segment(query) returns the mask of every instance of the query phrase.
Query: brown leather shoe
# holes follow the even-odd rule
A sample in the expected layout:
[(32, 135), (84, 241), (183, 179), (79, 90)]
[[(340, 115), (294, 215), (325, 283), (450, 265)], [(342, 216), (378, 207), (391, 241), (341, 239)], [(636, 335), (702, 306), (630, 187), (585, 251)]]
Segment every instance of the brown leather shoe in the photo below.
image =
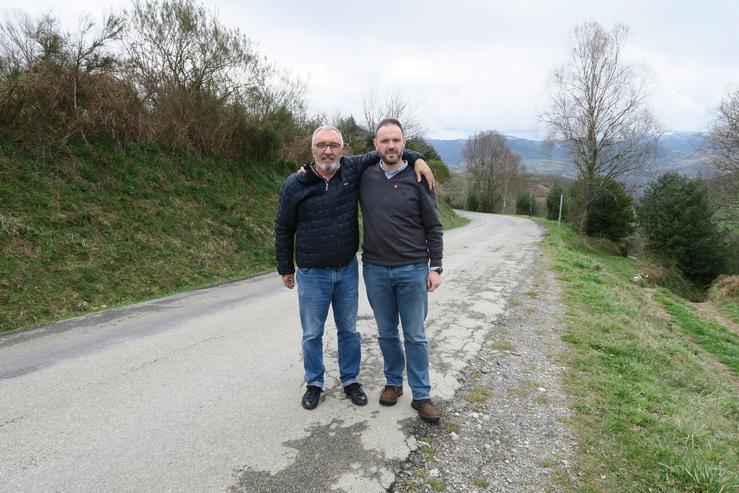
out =
[(381, 405), (387, 406), (391, 406), (396, 404), (399, 397), (403, 395), (403, 390), (402, 386), (396, 386), (386, 385), (382, 391), (379, 401)]
[(440, 413), (431, 401), (430, 399), (423, 399), (421, 400), (412, 400), (411, 404), (412, 408), (418, 411), (419, 417), (423, 420), (427, 422), (434, 423), (440, 421)]

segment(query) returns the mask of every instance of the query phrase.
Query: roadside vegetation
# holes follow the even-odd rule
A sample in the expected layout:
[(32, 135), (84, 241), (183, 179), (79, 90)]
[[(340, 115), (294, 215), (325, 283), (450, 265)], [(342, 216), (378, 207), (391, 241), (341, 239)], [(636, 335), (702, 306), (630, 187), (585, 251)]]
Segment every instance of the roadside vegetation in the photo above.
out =
[[(414, 118), (407, 103), (396, 93), (384, 103), (367, 99), (363, 124), (339, 114), (330, 122), (323, 116), (307, 114), (302, 83), (259, 54), (253, 41), (237, 30), (221, 24), (216, 15), (194, 0), (163, 0), (148, 2), (134, 1), (128, 10), (110, 13), (100, 23), (84, 17), (77, 28), (69, 31), (50, 14), (34, 18), (19, 12), (0, 19), (0, 333), (184, 290), (274, 270), (273, 223), (281, 181), (301, 163), (310, 160), (309, 138), (317, 125), (331, 122), (346, 134), (349, 154), (370, 151), (373, 122), (385, 117), (398, 117), (410, 128), (408, 147), (424, 153), (440, 183), (439, 196), (442, 203), (449, 172), (433, 148), (423, 140), (420, 122)], [(445, 202), (440, 205), (445, 228), (466, 223)]]
[[(739, 378), (737, 367), (739, 336), (717, 323), (703, 318), (691, 303), (663, 288), (650, 286), (642, 273), (652, 270), (651, 260), (620, 256), (616, 246), (606, 240), (592, 239), (577, 234), (568, 226), (557, 227), (555, 222), (547, 221), (546, 247), (554, 259), (554, 268), (560, 279), (566, 311), (564, 339), (570, 348), (563, 361), (566, 366), (566, 382), (576, 414), (570, 423), (580, 442), (576, 460), (579, 475), (575, 478), (561, 476), (562, 485), (581, 491), (674, 491), (707, 492), (736, 491), (739, 486), (739, 455), (739, 435), (736, 427), (739, 420)], [(737, 296), (735, 292), (715, 296), (729, 296), (728, 306), (736, 306)]]
[[(166, 151), (154, 145), (131, 144), (123, 147), (105, 141), (67, 146), (67, 152), (48, 160), (38, 158), (13, 143), (0, 143), (0, 195), (3, 205), (0, 222), (0, 332), (46, 323), (59, 319), (274, 270), (273, 226), (281, 181), (298, 167), (291, 161), (254, 162), (244, 163), (222, 158), (198, 158)], [(446, 203), (439, 203), (445, 229), (465, 224), (467, 220), (456, 215)]]
[(3, 144), (0, 159), (0, 194), (7, 203), (0, 218), (0, 332), (189, 289), (272, 270), (274, 261), (272, 233), (278, 193), (283, 176), (295, 167), (287, 162), (242, 166), (230, 160), (193, 158), (166, 152), (154, 146), (132, 145), (122, 148), (100, 141), (94, 145), (69, 146), (70, 154), (47, 161), (30, 156), (11, 144)]
[(465, 172), (452, 176), (452, 203), (461, 208), (475, 211), (540, 216), (569, 223), (579, 234), (610, 240), (623, 256), (646, 251), (659, 257), (660, 267), (668, 274), (657, 276), (670, 290), (683, 283), (670, 274), (676, 270), (690, 282), (679, 290), (694, 300), (705, 299), (712, 282), (721, 275), (739, 275), (739, 107), (739, 89), (729, 90), (714, 111), (716, 119), (706, 136), (703, 152), (713, 169), (710, 178), (690, 178), (671, 171), (655, 177), (659, 162), (660, 125), (647, 102), (648, 73), (626, 62), (621, 55), (629, 32), (628, 26), (617, 24), (608, 30), (593, 20), (574, 27), (568, 60), (553, 69), (548, 88), (548, 100), (539, 120), (549, 129), (551, 152), (567, 151), (575, 179), (526, 175), (519, 156), (509, 150), (504, 137), (494, 129), (470, 136), (464, 149)]
[(722, 315), (736, 324), (739, 324), (739, 276), (720, 276), (714, 283), (709, 291), (709, 298), (713, 303)]

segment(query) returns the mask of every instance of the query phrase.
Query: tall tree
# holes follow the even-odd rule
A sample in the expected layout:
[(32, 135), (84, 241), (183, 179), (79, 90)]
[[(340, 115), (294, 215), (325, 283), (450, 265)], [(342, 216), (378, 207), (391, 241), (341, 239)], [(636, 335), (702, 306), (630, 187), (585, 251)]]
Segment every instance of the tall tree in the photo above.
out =
[(342, 134), (347, 154), (358, 154), (366, 152), (372, 149), (372, 135), (371, 131), (359, 124), (353, 116), (344, 117), (340, 114), (336, 114), (330, 123), (338, 129)]
[(405, 135), (407, 139), (419, 138), (423, 136), (425, 131), (422, 121), (417, 111), (410, 102), (408, 98), (398, 91), (392, 91), (384, 100), (380, 100), (376, 93), (372, 93), (363, 99), (363, 114), (366, 126), (373, 134), (379, 122), (385, 118), (394, 118), (400, 121), (403, 126)]
[(468, 140), (462, 153), (467, 166), (468, 190), (468, 207), (483, 212), (498, 212), (507, 208), (509, 204), (513, 180), (521, 175), (521, 158), (510, 150), (503, 135), (494, 130), (478, 133)]
[(718, 171), (726, 173), (739, 173), (739, 88), (725, 96), (722, 100), (718, 107), (717, 114), (717, 120), (708, 135), (709, 140), (713, 147), (713, 158), (712, 162)]
[[(118, 110), (131, 94), (115, 78), (116, 59), (109, 45), (119, 37), (123, 29), (123, 20), (121, 16), (107, 15), (100, 24), (87, 17), (81, 18), (77, 33), (65, 31), (49, 13), (34, 19), (23, 13), (5, 16), (0, 22), (0, 127), (26, 142), (66, 143), (73, 136), (79, 135), (85, 138), (86, 132), (101, 133), (112, 127), (111, 122), (120, 119)], [(115, 89), (115, 97), (100, 94)]]
[(647, 241), (647, 246), (651, 251), (674, 261), (687, 277), (701, 286), (707, 286), (716, 276), (724, 271), (726, 259), (726, 247), (723, 235), (714, 219), (714, 210), (710, 203), (707, 187), (703, 180), (692, 180), (673, 172), (662, 175), (657, 181), (648, 187), (638, 209), (638, 216), (641, 231)]
[(212, 95), (225, 101), (230, 100), (237, 95), (262, 86), (269, 72), (269, 68), (255, 52), (252, 42), (237, 29), (231, 29), (222, 25), (215, 14), (193, 0), (135, 0), (128, 14), (129, 33), (125, 40), (129, 69), (144, 99), (155, 104), (170, 90), (183, 90)]
[(237, 29), (230, 28), (221, 23), (216, 14), (195, 0), (135, 0), (127, 14), (127, 32), (124, 38), (127, 74), (148, 109), (146, 117), (155, 116), (151, 131), (174, 148), (221, 154), (232, 148), (234, 154), (259, 159), (277, 155), (279, 150), (284, 157), (293, 143), (290, 135), (296, 125), (295, 118), (303, 118), (302, 83), (291, 80), (288, 74), (278, 69), (257, 53), (252, 41)]
[(739, 165), (739, 88), (725, 95), (718, 107), (716, 121), (708, 134), (708, 140), (712, 153), (711, 163), (722, 176), (718, 180), (714, 180), (716, 195), (721, 202), (726, 212), (730, 214), (730, 218), (736, 221), (739, 217)]
[(653, 162), (661, 133), (658, 123), (646, 104), (648, 78), (646, 72), (621, 60), (622, 47), (629, 30), (625, 25), (618, 24), (607, 32), (598, 22), (586, 22), (574, 28), (573, 43), (568, 64), (556, 68), (552, 76), (548, 107), (540, 118), (549, 127), (553, 139), (561, 139), (571, 152), (581, 180), (583, 196), (582, 209), (576, 212), (578, 230), (583, 231), (594, 202), (603, 191), (596, 177), (616, 178), (633, 173)]

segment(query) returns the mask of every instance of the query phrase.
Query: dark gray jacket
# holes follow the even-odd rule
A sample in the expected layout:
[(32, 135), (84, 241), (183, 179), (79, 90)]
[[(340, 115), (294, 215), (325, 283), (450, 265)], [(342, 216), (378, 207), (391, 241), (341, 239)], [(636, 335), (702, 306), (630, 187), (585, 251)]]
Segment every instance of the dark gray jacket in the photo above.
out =
[[(357, 253), (359, 241), (358, 210), (359, 180), (363, 171), (381, 159), (376, 151), (365, 155), (342, 157), (340, 167), (328, 183), (312, 169), (313, 163), (304, 165), (305, 173), (294, 173), (285, 180), (282, 187), (275, 224), (275, 247), (278, 273), (282, 275), (295, 273), (295, 262), (299, 267), (314, 268), (337, 267), (346, 263)], [(405, 151), (403, 157), (412, 165), (423, 155), (412, 151)]]
[(442, 266), (443, 242), (442, 226), (435, 192), (429, 190), (425, 181), (417, 182), (413, 171), (409, 166), (388, 180), (384, 172), (378, 163), (368, 168), (363, 175), (360, 187), (360, 194), (364, 231), (364, 238), (362, 260), (367, 263), (386, 266), (395, 266), (429, 262), (431, 266)]

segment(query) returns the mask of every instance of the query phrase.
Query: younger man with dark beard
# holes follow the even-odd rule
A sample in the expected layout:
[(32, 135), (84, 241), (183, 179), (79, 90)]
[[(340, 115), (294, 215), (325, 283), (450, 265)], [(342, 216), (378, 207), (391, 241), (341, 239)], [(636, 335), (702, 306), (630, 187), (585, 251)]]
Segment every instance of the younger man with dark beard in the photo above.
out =
[[(365, 287), (378, 327), (380, 348), (383, 356), (386, 384), (380, 396), (380, 405), (394, 405), (403, 393), (403, 372), (407, 362), (408, 382), (413, 394), (412, 407), (417, 410), (421, 419), (428, 422), (439, 422), (439, 412), (430, 400), (429, 353), (424, 324), (428, 309), (428, 292), (434, 291), (441, 283), (443, 242), (441, 222), (435, 193), (415, 180), (407, 162), (403, 161), (405, 140), (400, 121), (386, 118), (377, 126), (374, 143), (382, 161), (368, 168), (360, 184), (360, 201), (363, 215), (364, 239), (362, 259)], [(401, 342), (398, 327), (399, 319), (402, 325), (404, 345)]]

